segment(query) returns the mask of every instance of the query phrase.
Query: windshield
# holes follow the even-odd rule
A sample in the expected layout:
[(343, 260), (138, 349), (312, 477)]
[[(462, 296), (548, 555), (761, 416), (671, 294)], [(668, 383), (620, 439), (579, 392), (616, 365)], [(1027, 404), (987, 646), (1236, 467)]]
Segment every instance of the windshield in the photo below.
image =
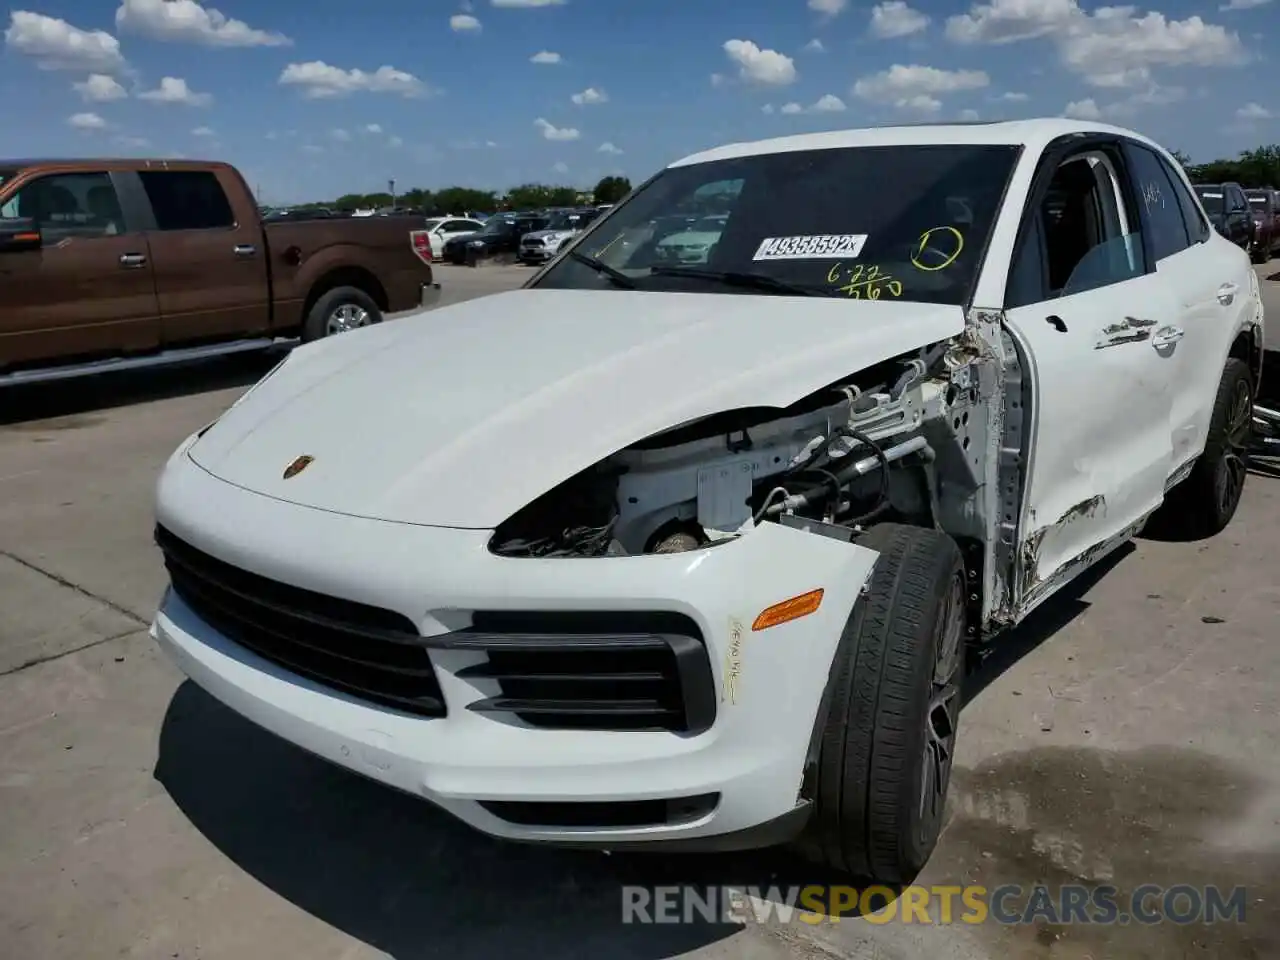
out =
[(444, 218), (430, 218), (425, 221), (424, 229), (429, 230), (434, 230), (441, 224), (444, 222)]
[[(960, 305), (967, 301), (990, 229), (1017, 156), (1017, 147), (976, 145), (899, 145), (783, 152), (668, 168), (602, 219), (575, 248), (577, 255), (552, 266), (535, 286), (590, 289), (620, 289), (629, 280), (636, 289), (715, 293), (760, 292), (724, 274), (761, 276), (777, 290), (856, 299), (892, 299)], [(581, 255), (597, 258), (606, 269), (582, 262)]]
[(1198, 195), (1205, 210), (1211, 214), (1216, 214), (1222, 212), (1223, 208), (1223, 193), (1215, 191), (1197, 191)]
[(549, 220), (547, 229), (560, 231), (581, 229), (584, 219), (581, 214), (561, 214), (553, 215)]

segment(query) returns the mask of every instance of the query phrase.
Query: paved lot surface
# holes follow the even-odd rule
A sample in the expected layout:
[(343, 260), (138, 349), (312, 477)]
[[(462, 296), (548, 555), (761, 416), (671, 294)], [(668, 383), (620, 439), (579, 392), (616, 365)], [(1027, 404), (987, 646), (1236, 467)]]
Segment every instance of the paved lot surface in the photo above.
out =
[[(1008, 928), (887, 924), (620, 926), (620, 885), (627, 882), (783, 883), (800, 879), (786, 863), (756, 857), (631, 859), (575, 855), (497, 844), (455, 825), (426, 805), (329, 767), (253, 728), (194, 688), (154, 649), (144, 630), (166, 581), (150, 538), (152, 485), (158, 469), (180, 439), (224, 410), (269, 360), (173, 372), (141, 381), (4, 397), (0, 444), (0, 957), (49, 960), (116, 957), (213, 960), (398, 958), (770, 958), (1125, 958), (1256, 958), (1280, 956), (1280, 768), (1277, 764), (1280, 592), (1273, 546), (1280, 541), (1280, 480), (1254, 474), (1233, 528), (1212, 541), (1193, 545), (1142, 541), (1011, 637), (973, 682), (962, 728), (950, 823), (921, 884), (1110, 883), (1127, 892), (1143, 883), (1248, 886), (1248, 925)], [(440, 268), (447, 301), (510, 288), (528, 273), (520, 268)], [(1280, 283), (1270, 282), (1270, 314), (1280, 329)]]

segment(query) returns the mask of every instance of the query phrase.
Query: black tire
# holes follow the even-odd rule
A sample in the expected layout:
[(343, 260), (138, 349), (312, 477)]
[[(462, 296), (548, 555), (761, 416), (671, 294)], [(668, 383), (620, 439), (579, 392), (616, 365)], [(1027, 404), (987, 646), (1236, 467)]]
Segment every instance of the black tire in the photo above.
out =
[(1214, 402), (1205, 448), (1189, 475), (1170, 491), (1148, 525), (1161, 539), (1196, 540), (1213, 536), (1225, 529), (1237, 511), (1247, 476), (1249, 447), (1252, 441), (1253, 378), (1248, 363), (1233, 357), (1226, 363)]
[(835, 869), (888, 884), (910, 883), (931, 855), (940, 834), (954, 751), (965, 659), (965, 584), (961, 551), (950, 537), (936, 530), (883, 523), (870, 529), (857, 542), (881, 554), (865, 590), (846, 623), (832, 668), (830, 707), (820, 736), (813, 813), (799, 844), (801, 851)]
[(373, 299), (361, 289), (348, 286), (340, 286), (327, 291), (315, 301), (304, 322), (302, 333), (302, 342), (310, 342), (341, 331), (336, 328), (336, 322), (330, 322), (341, 310), (346, 309), (353, 318), (363, 314), (364, 319), (358, 322), (355, 326), (366, 326), (382, 322), (382, 312)]
[(1250, 256), (1251, 261), (1256, 264), (1266, 264), (1270, 258), (1270, 241), (1264, 246), (1260, 241), (1256, 240), (1251, 247)]

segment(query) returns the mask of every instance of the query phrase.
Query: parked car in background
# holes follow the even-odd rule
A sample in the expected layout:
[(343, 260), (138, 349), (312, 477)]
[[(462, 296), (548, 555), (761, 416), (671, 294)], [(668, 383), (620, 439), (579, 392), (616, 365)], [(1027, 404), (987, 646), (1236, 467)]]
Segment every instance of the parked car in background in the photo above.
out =
[(726, 215), (718, 214), (697, 219), (686, 229), (666, 236), (657, 243), (656, 250), (659, 259), (673, 263), (695, 264), (705, 262), (712, 248), (719, 238), (728, 219)]
[(527, 233), (545, 229), (550, 219), (544, 216), (520, 217), (497, 216), (485, 222), (481, 230), (472, 234), (455, 237), (445, 242), (442, 259), (447, 263), (464, 264), (473, 258), (483, 259), (502, 254), (517, 255), (520, 238)]
[(1213, 184), (1195, 184), (1194, 189), (1214, 228), (1217, 232), (1252, 254), (1256, 229), (1249, 203), (1242, 187), (1233, 181)]
[(450, 239), (469, 235), (482, 229), (484, 225), (482, 220), (463, 217), (434, 217), (426, 220), (424, 227), (428, 235), (433, 257), (438, 260), (443, 257), (445, 244)]
[(155, 160), (0, 161), (0, 383), (22, 383), (170, 362), (209, 354), (261, 348), (284, 336), (311, 340), (380, 321), (384, 313), (412, 308), (437, 298), (429, 247), (420, 220), (393, 218), (260, 217), (251, 192), (237, 169), (225, 163)]
[(562, 211), (551, 214), (546, 229), (526, 234), (521, 238), (518, 256), (521, 262), (532, 264), (543, 263), (555, 257), (564, 243), (581, 232), (600, 215), (601, 211), (595, 209)]
[(1254, 250), (1254, 261), (1260, 263), (1265, 263), (1271, 258), (1280, 242), (1280, 192), (1272, 188), (1253, 188), (1245, 191), (1253, 216), (1255, 227)]

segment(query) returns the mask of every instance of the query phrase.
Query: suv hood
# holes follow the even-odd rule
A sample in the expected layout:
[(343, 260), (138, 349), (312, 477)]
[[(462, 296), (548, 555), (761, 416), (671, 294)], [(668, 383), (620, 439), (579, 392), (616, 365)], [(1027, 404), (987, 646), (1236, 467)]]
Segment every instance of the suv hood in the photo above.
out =
[[(846, 299), (661, 292), (524, 289), (485, 297), (342, 334), (298, 349), (223, 415), (188, 451), (195, 463), (227, 482), (285, 501), (349, 515), (417, 524), (489, 529), (553, 486), (638, 440), (711, 414), (746, 407), (782, 407), (873, 364), (963, 332), (964, 312), (957, 306)], [(315, 462), (287, 481), (284, 468), (303, 454)]]

